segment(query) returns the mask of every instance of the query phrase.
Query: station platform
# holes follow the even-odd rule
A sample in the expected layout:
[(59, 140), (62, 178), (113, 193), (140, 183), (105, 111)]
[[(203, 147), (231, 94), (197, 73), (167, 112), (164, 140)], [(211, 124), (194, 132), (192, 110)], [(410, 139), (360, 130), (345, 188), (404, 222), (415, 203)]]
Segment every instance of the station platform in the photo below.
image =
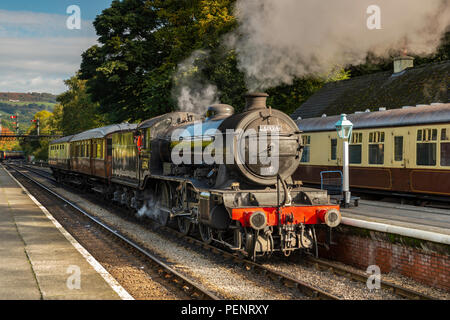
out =
[(72, 300), (112, 300), (123, 299), (127, 296), (126, 292), (92, 256), (55, 221), (51, 221), (51, 217), (41, 208), (9, 174), (0, 164), (0, 300), (51, 300), (55, 299)]
[[(341, 208), (342, 217), (344, 218), (342, 224), (351, 224), (346, 222), (356, 220), (365, 221), (369, 223), (375, 223), (372, 225), (382, 224), (390, 226), (414, 230), (423, 231), (427, 233), (434, 233), (438, 235), (450, 236), (450, 210), (426, 207), (422, 207), (385, 202), (364, 200), (359, 200), (359, 207)], [(444, 236), (444, 239), (449, 238)]]

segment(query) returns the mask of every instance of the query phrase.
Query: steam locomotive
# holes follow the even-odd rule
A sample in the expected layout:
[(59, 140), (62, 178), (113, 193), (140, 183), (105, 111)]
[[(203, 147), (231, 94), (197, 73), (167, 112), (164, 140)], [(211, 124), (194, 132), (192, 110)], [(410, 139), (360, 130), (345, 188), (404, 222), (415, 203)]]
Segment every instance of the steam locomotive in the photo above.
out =
[(266, 105), (267, 93), (255, 93), (246, 95), (246, 107), (242, 113), (235, 114), (232, 106), (221, 104), (210, 106), (205, 117), (191, 112), (173, 112), (150, 119), (138, 124), (123, 124), (94, 129), (50, 142), (49, 163), (55, 177), (59, 181), (69, 182), (97, 192), (107, 198), (131, 209), (141, 215), (149, 216), (164, 226), (173, 220), (182, 234), (188, 234), (196, 227), (204, 243), (215, 242), (245, 254), (254, 259), (258, 256), (278, 251), (287, 256), (296, 250), (302, 249), (317, 253), (317, 242), (315, 226), (322, 225), (330, 229), (339, 225), (341, 218), (339, 207), (330, 203), (328, 193), (323, 190), (303, 187), (302, 182), (293, 180), (292, 175), (299, 166), (303, 147), (301, 134), (295, 122), (287, 115)]

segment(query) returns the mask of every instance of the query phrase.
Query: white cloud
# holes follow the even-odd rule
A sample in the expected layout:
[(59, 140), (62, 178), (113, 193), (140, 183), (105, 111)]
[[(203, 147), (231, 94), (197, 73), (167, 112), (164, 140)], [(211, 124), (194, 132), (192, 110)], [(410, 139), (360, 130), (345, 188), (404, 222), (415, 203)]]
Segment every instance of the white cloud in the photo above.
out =
[(68, 16), (28, 12), (19, 12), (0, 10), (0, 91), (29, 92), (29, 91), (48, 92), (58, 94), (66, 90), (63, 80), (72, 77), (80, 66), (82, 52), (95, 44), (97, 39), (91, 21), (82, 21), (82, 30), (67, 30), (65, 23)]
[[(64, 79), (51, 77), (47, 78), (39, 76), (33, 78), (34, 74), (29, 74), (24, 77), (18, 77), (14, 74), (10, 74), (1, 77), (0, 84), (0, 92), (45, 92), (49, 93), (58, 94), (68, 89), (63, 82)], [(20, 89), (25, 88), (27, 89)]]
[(66, 25), (69, 15), (65, 15), (41, 13), (22, 11), (14, 11), (0, 10), (0, 37), (10, 36), (41, 36), (46, 37), (50, 35), (53, 36), (77, 37), (95, 34), (95, 30), (92, 24), (92, 21), (86, 20), (82, 20), (81, 25), (81, 30), (69, 30)]

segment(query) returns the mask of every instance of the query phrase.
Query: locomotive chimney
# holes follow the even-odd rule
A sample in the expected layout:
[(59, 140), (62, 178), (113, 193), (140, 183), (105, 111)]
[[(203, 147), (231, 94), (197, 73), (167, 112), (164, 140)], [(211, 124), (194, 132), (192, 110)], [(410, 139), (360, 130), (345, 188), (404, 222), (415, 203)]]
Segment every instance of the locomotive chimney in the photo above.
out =
[(265, 93), (249, 93), (245, 96), (246, 100), (246, 104), (245, 111), (248, 111), (258, 109), (263, 109), (267, 108), (266, 103), (267, 98), (269, 95)]

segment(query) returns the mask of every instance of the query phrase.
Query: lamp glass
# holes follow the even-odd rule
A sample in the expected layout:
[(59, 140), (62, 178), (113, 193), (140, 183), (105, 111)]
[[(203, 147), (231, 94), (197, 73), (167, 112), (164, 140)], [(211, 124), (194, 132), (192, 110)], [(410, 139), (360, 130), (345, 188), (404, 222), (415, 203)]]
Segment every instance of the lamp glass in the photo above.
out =
[(349, 120), (348, 121), (345, 114), (342, 114), (340, 119), (335, 125), (339, 138), (344, 139), (349, 139), (351, 136), (353, 125)]

